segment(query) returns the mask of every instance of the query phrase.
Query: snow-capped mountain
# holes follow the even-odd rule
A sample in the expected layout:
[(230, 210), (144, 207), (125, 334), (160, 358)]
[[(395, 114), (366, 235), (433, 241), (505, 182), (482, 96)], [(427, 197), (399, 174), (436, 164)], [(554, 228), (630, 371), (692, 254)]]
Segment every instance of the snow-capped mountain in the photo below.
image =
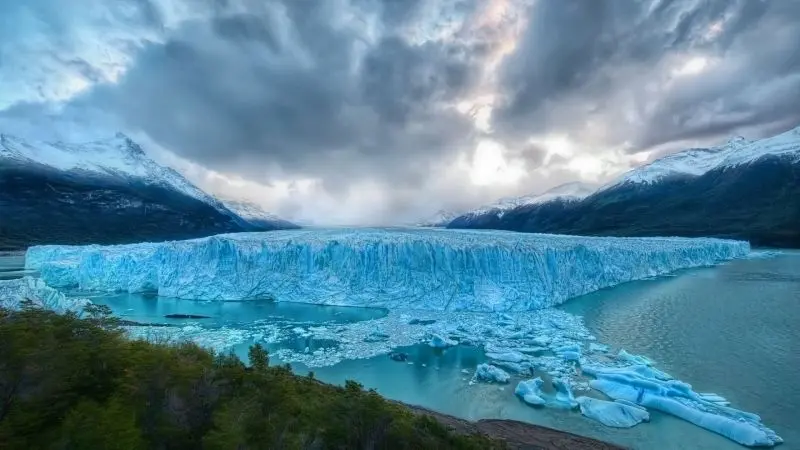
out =
[(453, 228), (490, 228), (508, 212), (517, 208), (525, 206), (540, 205), (555, 202), (563, 203), (580, 201), (595, 192), (597, 187), (591, 184), (580, 182), (571, 182), (557, 186), (539, 194), (516, 197), (507, 197), (459, 215), (451, 220), (448, 225)]
[(113, 138), (78, 144), (38, 142), (34, 143), (6, 134), (0, 134), (0, 160), (11, 161), (23, 164), (37, 164), (63, 171), (85, 172), (105, 176), (137, 178), (150, 185), (157, 185), (176, 190), (197, 199), (217, 207), (223, 207), (218, 200), (196, 187), (173, 169), (159, 165), (147, 156), (141, 147), (122, 133), (117, 133)]
[(296, 224), (287, 221), (267, 211), (258, 204), (242, 200), (222, 199), (223, 205), (238, 216), (251, 225), (257, 228), (263, 228), (272, 229), (276, 227), (287, 229), (298, 228)]
[(0, 133), (0, 205), (4, 210), (0, 222), (0, 247), (17, 248), (40, 242), (82, 243), (87, 242), (109, 243), (193, 237), (216, 233), (248, 230), (284, 228), (286, 222), (254, 225), (239, 216), (214, 197), (198, 188), (177, 172), (150, 159), (139, 145), (123, 134), (118, 134), (112, 138), (80, 144), (34, 142)]
[(763, 158), (771, 156), (786, 158), (791, 161), (800, 161), (800, 127), (778, 135), (756, 141), (750, 141), (740, 136), (733, 137), (726, 143), (717, 147), (703, 148), (694, 148), (667, 155), (648, 164), (635, 168), (624, 174), (620, 178), (605, 186), (601, 190), (607, 189), (626, 184), (651, 184), (675, 177), (697, 177), (715, 169), (733, 168), (740, 165), (753, 163)]
[(556, 204), (521, 205), (505, 212), (497, 220), (467, 221), (454, 220), (449, 227), (490, 228), (547, 233), (634, 236), (712, 236), (745, 239), (756, 245), (800, 247), (800, 162), (800, 127), (772, 137), (751, 141), (737, 136), (721, 146), (704, 149), (691, 149), (669, 155), (632, 170), (580, 201)]

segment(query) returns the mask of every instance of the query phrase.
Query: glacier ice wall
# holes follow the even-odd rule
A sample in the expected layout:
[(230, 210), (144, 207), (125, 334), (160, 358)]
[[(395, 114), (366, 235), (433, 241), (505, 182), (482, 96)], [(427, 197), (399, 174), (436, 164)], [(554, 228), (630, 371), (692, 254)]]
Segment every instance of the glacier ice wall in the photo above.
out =
[(23, 278), (7, 280), (0, 280), (0, 307), (14, 310), (19, 309), (23, 301), (29, 300), (36, 306), (62, 313), (70, 311), (77, 312), (81, 311), (89, 302), (87, 299), (66, 297), (64, 294), (53, 288), (46, 285), (44, 281), (29, 276)]
[(96, 291), (158, 292), (160, 296), (207, 300), (239, 300), (260, 298), (322, 304), (442, 310), (517, 311), (538, 309), (562, 303), (567, 299), (621, 283), (664, 274), (680, 269), (708, 265), (748, 255), (750, 248), (747, 242), (700, 238), (609, 238), (530, 234), (496, 231), (422, 229), (309, 229), (254, 233), (229, 234), (184, 241), (108, 246), (39, 246), (28, 249), (25, 268), (37, 271), (50, 286)]

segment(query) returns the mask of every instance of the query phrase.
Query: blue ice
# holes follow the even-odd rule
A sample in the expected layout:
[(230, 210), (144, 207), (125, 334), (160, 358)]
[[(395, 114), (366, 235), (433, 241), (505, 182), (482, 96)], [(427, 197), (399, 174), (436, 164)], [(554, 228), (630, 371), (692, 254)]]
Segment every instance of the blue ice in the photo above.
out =
[(478, 381), (500, 383), (508, 383), (510, 379), (510, 375), (503, 370), (493, 365), (484, 363), (478, 365), (474, 376), (474, 379)]
[(625, 368), (583, 367), (584, 373), (596, 377), (590, 383), (591, 387), (618, 401), (622, 400), (673, 415), (747, 446), (773, 446), (782, 442), (781, 438), (772, 430), (763, 425), (758, 415), (734, 409), (723, 404), (723, 399), (716, 395), (696, 393), (689, 384), (668, 378), (663, 372), (656, 371), (646, 366), (641, 365)]
[(18, 279), (4, 280), (0, 280), (0, 307), (13, 310), (19, 309), (23, 300), (30, 300), (34, 306), (55, 311), (59, 313), (71, 312), (80, 312), (86, 305), (90, 303), (88, 299), (67, 297), (62, 293), (57, 290), (47, 286), (45, 282), (39, 279), (28, 276)]
[(585, 416), (593, 419), (607, 426), (619, 428), (630, 428), (644, 421), (649, 421), (649, 413), (643, 408), (637, 405), (622, 401), (612, 402), (583, 396), (576, 399), (580, 407), (581, 413)]
[(515, 390), (515, 395), (519, 396), (525, 403), (535, 406), (542, 406), (546, 404), (542, 388), (544, 381), (539, 377), (533, 379), (520, 381)]
[(747, 242), (701, 238), (620, 238), (563, 236), (491, 231), (422, 229), (335, 229), (327, 230), (293, 230), (222, 235), (194, 240), (114, 246), (36, 246), (27, 250), (26, 268), (40, 271), (41, 277), (51, 286), (106, 292), (156, 292), (162, 296), (206, 300), (238, 300), (264, 298), (286, 301), (336, 305), (439, 310), (522, 311), (539, 309), (563, 303), (567, 299), (618, 284), (746, 256), (751, 251)]

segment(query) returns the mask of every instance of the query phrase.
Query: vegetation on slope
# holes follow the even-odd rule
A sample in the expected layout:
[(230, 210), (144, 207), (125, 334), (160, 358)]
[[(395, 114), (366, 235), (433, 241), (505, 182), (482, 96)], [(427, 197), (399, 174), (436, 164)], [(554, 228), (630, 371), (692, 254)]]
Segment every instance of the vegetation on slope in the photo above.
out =
[(213, 353), (190, 343), (174, 346), (127, 340), (108, 308), (91, 305), (81, 317), (74, 314), (60, 315), (26, 305), (19, 311), (0, 310), (0, 448), (17, 449), (51, 448), (60, 449), (269, 449), (376, 449), (380, 448), (435, 449), (488, 449), (501, 445), (480, 435), (456, 435), (428, 415), (417, 415), (350, 380), (343, 388), (325, 384), (308, 377), (294, 376), (287, 367), (269, 367), (269, 354), (259, 345), (250, 348), (251, 367), (247, 367), (234, 355)]

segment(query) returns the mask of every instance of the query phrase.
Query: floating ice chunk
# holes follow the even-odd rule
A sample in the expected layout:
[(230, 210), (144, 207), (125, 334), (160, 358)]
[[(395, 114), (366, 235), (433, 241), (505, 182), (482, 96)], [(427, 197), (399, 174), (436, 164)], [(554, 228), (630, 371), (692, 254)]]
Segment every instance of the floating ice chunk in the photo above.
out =
[(486, 353), (487, 358), (494, 360), (515, 363), (519, 363), (528, 359), (525, 355), (519, 352), (515, 351), (508, 351), (500, 353), (493, 353), (495, 352)]
[(618, 352), (617, 358), (623, 361), (629, 362), (633, 364), (639, 365), (652, 366), (653, 362), (649, 359), (643, 356), (633, 355), (627, 352), (623, 348)]
[(717, 394), (713, 393), (699, 393), (698, 395), (704, 400), (725, 406), (731, 405), (724, 397)]
[(52, 310), (59, 313), (64, 313), (69, 311), (80, 312), (86, 305), (91, 303), (89, 300), (81, 298), (71, 298), (67, 297), (62, 293), (46, 284), (43, 280), (27, 276), (22, 278), (9, 280), (0, 280), (0, 307), (13, 310), (19, 309), (22, 302), (26, 300), (30, 300), (35, 305), (42, 308)]
[(552, 339), (550, 336), (538, 336), (532, 339), (531, 338), (531, 343), (540, 347), (547, 347), (550, 343)]
[(580, 353), (580, 345), (576, 343), (572, 343), (570, 344), (564, 345), (554, 348), (553, 347), (553, 352), (557, 353), (570, 352)]
[(577, 402), (575, 399), (567, 380), (561, 378), (557, 378), (552, 381), (553, 385), (556, 389), (556, 393), (555, 398), (556, 402), (561, 404), (570, 408), (574, 408), (577, 406)]
[(565, 345), (553, 348), (553, 352), (562, 358), (567, 361), (579, 361), (581, 356), (581, 349), (580, 345), (575, 343)]
[(442, 336), (438, 334), (433, 334), (430, 339), (428, 344), (432, 347), (437, 348), (444, 348), (453, 346), (458, 343), (446, 337)]
[(546, 350), (546, 348), (542, 347), (535, 346), (531, 346), (529, 347), (520, 347), (516, 348), (517, 351), (522, 353), (529, 354), (540, 353)]
[(520, 381), (515, 390), (515, 395), (519, 396), (526, 403), (535, 406), (543, 406), (546, 402), (543, 396), (542, 387), (545, 382), (539, 377), (533, 379)]
[(502, 369), (490, 364), (481, 364), (477, 366), (474, 378), (479, 381), (502, 383), (508, 383), (510, 379), (510, 375)]
[(781, 443), (782, 439), (772, 430), (763, 425), (758, 415), (734, 409), (708, 399), (719, 400), (711, 395), (705, 398), (692, 390), (690, 385), (676, 380), (667, 380), (656, 378), (656, 373), (643, 370), (641, 365), (627, 371), (623, 368), (610, 369), (591, 367), (584, 368), (584, 372), (597, 378), (590, 382), (591, 387), (602, 392), (613, 399), (626, 401), (673, 415), (747, 446), (771, 446)]
[(580, 407), (581, 413), (585, 416), (594, 419), (607, 426), (619, 428), (629, 428), (634, 426), (643, 421), (649, 421), (649, 414), (645, 409), (638, 406), (633, 406), (629, 403), (617, 402), (612, 402), (583, 396), (576, 399)]
[[(704, 266), (748, 255), (749, 243), (716, 239), (576, 237), (492, 231), (417, 229), (339, 229), (331, 230), (289, 230), (260, 233), (238, 233), (184, 241), (108, 246), (38, 246), (28, 249), (25, 268), (39, 271), (44, 280), (56, 287), (72, 287), (95, 291), (156, 291), (162, 296), (203, 300), (234, 300), (272, 298), (276, 300), (322, 304), (431, 310), (528, 311), (556, 305), (576, 296), (630, 281), (692, 267)], [(512, 321), (500, 318), (502, 325), (513, 325)], [(565, 325), (557, 322), (551, 324), (554, 330)]]
[(589, 351), (592, 352), (599, 352), (604, 353), (608, 352), (609, 348), (607, 345), (595, 343), (593, 342), (589, 344)]

